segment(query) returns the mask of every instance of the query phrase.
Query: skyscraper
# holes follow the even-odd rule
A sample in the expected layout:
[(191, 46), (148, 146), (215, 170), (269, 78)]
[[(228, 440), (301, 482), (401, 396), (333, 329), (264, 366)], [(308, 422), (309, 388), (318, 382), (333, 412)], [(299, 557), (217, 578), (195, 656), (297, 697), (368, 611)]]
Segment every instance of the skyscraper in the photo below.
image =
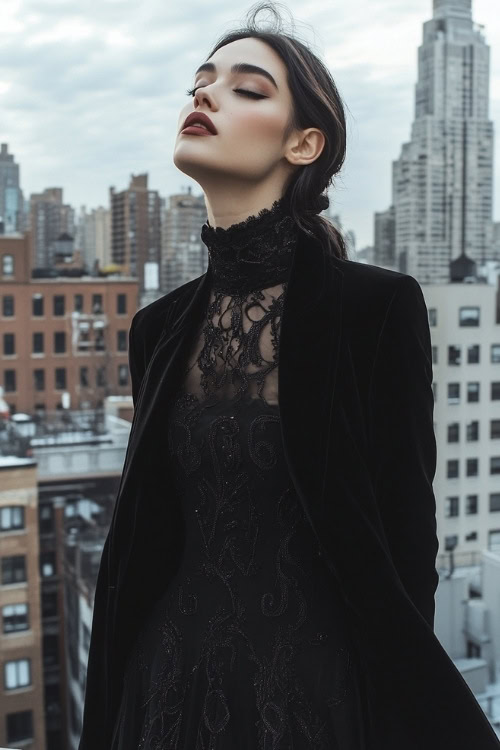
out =
[(477, 263), (493, 258), (492, 237), (493, 124), (489, 117), (489, 49), (479, 25), (473, 22), (471, 0), (433, 0), (433, 18), (423, 24), (423, 42), (418, 51), (418, 79), (415, 92), (415, 114), (410, 141), (403, 144), (400, 157), (393, 164), (393, 199), (395, 223), (395, 269), (416, 277), (421, 283), (444, 282), (449, 279), (449, 262), (465, 253)]
[(8, 153), (8, 144), (2, 143), (0, 146), (0, 233), (5, 235), (19, 233), (24, 230), (23, 210), (23, 196), (19, 184), (19, 166), (14, 160), (14, 156)]
[(148, 189), (148, 174), (131, 175), (129, 187), (117, 193), (114, 187), (110, 187), (111, 231), (111, 262), (121, 265), (126, 273), (138, 279), (141, 291), (145, 288), (144, 268), (146, 263), (160, 263), (161, 237), (160, 212), (160, 199), (158, 191)]

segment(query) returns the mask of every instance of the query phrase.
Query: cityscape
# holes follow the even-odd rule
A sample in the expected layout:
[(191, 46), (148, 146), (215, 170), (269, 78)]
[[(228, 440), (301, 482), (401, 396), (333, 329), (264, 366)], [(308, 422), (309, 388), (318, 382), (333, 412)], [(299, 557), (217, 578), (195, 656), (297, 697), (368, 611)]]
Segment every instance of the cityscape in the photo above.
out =
[[(178, 192), (163, 195), (149, 185), (149, 172), (131, 173), (121, 185), (109, 185), (107, 205), (75, 207), (65, 200), (64, 187), (49, 185), (39, 192), (24, 193), (14, 137), (4, 137), (0, 120), (0, 552), (1, 665), (0, 747), (46, 750), (79, 750), (96, 577), (120, 481), (134, 411), (128, 360), (129, 330), (135, 312), (207, 271), (208, 254), (199, 234), (207, 215), (204, 195), (189, 183)], [(414, 276), (422, 286), (429, 317), (432, 351), (435, 431), (438, 457), (434, 486), (439, 544), (435, 632), (500, 737), (500, 341), (500, 222), (493, 217), (495, 124), (490, 115), (490, 48), (487, 28), (475, 22), (473, 0), (434, 0), (417, 52), (417, 75), (410, 137), (391, 166), (391, 203), (373, 215), (373, 243), (358, 248), (355, 227), (346, 226), (332, 188), (330, 208), (322, 213), (343, 233), (351, 262), (371, 264)]]

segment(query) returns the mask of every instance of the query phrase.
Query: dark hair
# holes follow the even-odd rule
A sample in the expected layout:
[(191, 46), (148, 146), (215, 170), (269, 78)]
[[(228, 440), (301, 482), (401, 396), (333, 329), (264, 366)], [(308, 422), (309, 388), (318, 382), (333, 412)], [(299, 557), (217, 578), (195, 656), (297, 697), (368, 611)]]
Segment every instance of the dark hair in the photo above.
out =
[[(273, 2), (257, 2), (247, 13), (246, 25), (223, 34), (218, 40), (208, 56), (207, 60), (221, 47), (239, 39), (253, 37), (261, 40), (273, 48), (283, 61), (287, 69), (287, 81), (291, 92), (293, 105), (291, 115), (282, 140), (287, 140), (293, 130), (315, 127), (321, 130), (325, 137), (325, 143), (321, 154), (314, 162), (298, 167), (286, 184), (285, 191), (295, 223), (306, 233), (318, 236), (325, 242), (328, 250), (332, 255), (349, 260), (345, 241), (340, 231), (325, 217), (318, 215), (330, 205), (329, 197), (325, 192), (333, 182), (333, 176), (341, 170), (346, 154), (346, 123), (343, 103), (331, 74), (321, 59), (296, 37), (282, 31), (281, 18)], [(263, 10), (271, 10), (278, 22), (274, 28), (258, 29), (254, 19)]]

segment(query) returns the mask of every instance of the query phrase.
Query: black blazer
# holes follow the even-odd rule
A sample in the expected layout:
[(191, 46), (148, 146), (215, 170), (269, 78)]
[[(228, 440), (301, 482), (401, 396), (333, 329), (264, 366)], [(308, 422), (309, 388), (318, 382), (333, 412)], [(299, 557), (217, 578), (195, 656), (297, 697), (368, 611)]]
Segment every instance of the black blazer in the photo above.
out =
[[(427, 311), (421, 287), (412, 276), (327, 255), (319, 241), (301, 232), (294, 256), (281, 323), (279, 397), (284, 446), (289, 471), (329, 569), (340, 587), (368, 686), (372, 737), (370, 750), (500, 750), (500, 743), (475, 697), (434, 634), (434, 596), (438, 581), (435, 563), (438, 548), (433, 481), (436, 465), (436, 442), (434, 437), (431, 347)], [(167, 586), (181, 555), (180, 513), (171, 492), (165, 442), (168, 403), (179, 384), (182, 367), (201, 323), (210, 294), (211, 269), (136, 313), (130, 329), (129, 358), (135, 411), (121, 480), (97, 578), (80, 750), (109, 750), (119, 700), (122, 676), (130, 646), (149, 608)]]

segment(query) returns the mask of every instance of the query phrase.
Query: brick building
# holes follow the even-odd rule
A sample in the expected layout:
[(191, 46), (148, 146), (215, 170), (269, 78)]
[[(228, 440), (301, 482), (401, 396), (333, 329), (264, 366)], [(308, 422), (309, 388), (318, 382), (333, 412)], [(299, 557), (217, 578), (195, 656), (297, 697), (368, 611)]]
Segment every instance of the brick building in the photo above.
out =
[(1, 623), (0, 640), (1, 683), (0, 694), (0, 745), (4, 747), (20, 747), (39, 750), (45, 750), (44, 693), (43, 679), (39, 555), (37, 470), (36, 461), (32, 459), (0, 456), (0, 541), (1, 553), (0, 598)]
[(73, 409), (98, 408), (108, 395), (129, 395), (131, 391), (128, 367), (128, 333), (132, 317), (138, 307), (138, 279), (123, 276), (107, 277), (73, 276), (32, 277), (30, 232), (23, 235), (0, 237), (0, 384), (3, 388), (3, 395), (12, 412), (49, 411), (63, 406)]

